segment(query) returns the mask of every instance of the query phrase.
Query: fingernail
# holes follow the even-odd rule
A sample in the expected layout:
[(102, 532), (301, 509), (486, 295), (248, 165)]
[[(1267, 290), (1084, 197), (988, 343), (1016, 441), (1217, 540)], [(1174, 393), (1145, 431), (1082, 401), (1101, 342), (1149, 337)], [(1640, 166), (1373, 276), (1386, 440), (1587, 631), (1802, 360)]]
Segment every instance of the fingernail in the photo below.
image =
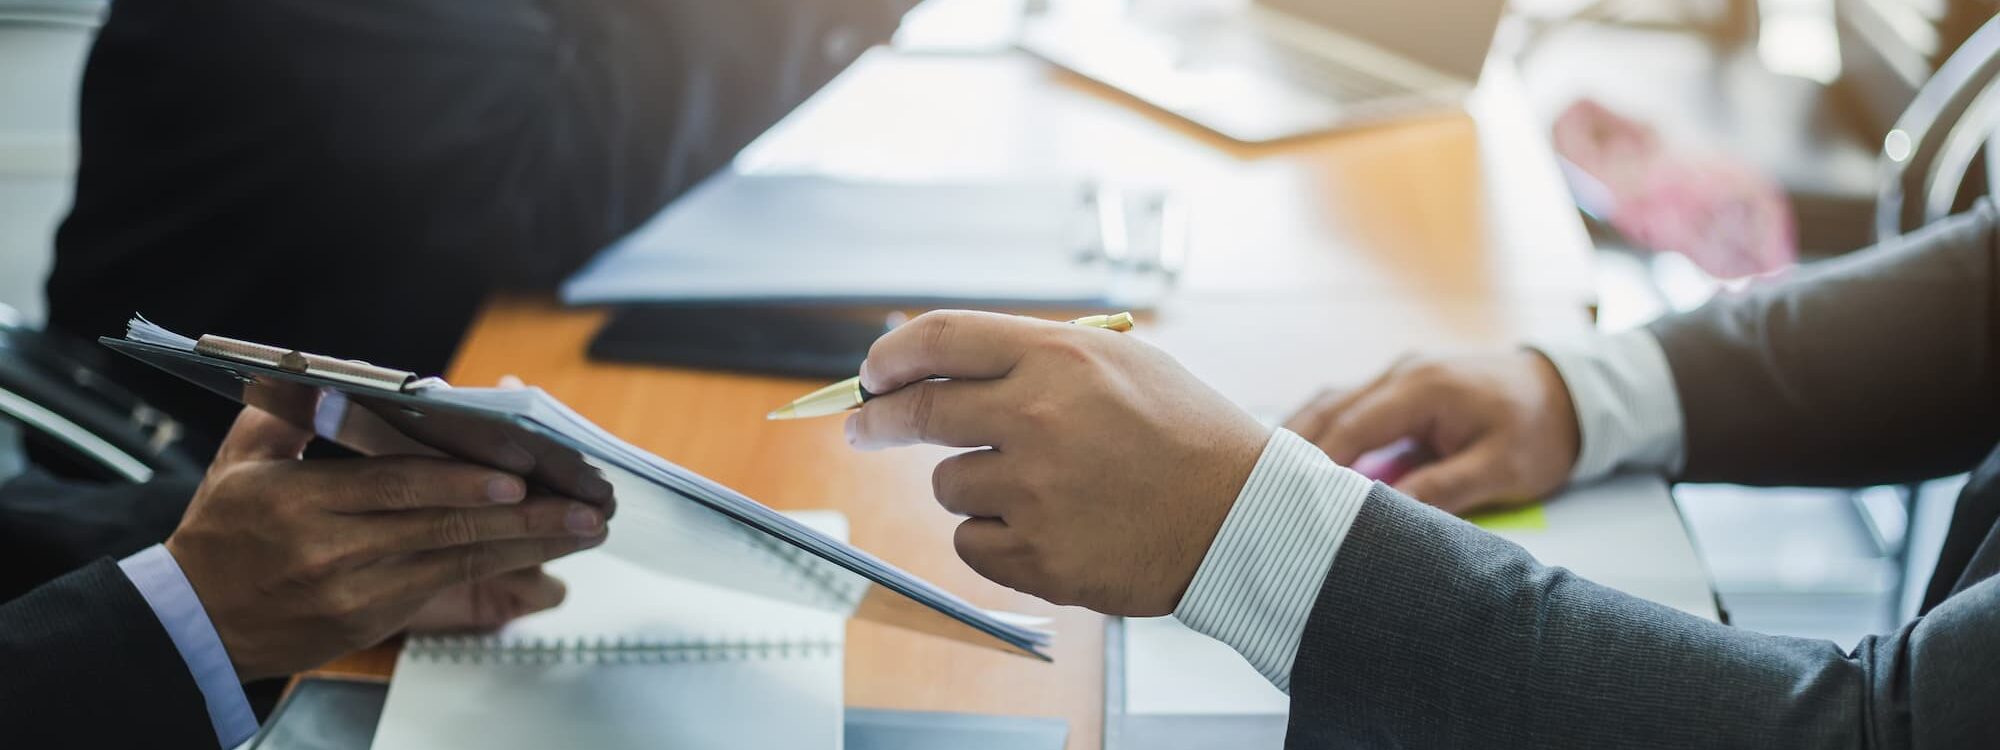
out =
[(856, 445), (857, 437), (856, 419), (852, 416), (843, 421), (844, 440), (851, 446)]
[(526, 492), (525, 482), (517, 477), (509, 476), (499, 476), (488, 481), (487, 488), (487, 495), (492, 502), (499, 504), (506, 504), (518, 502), (525, 498)]
[(571, 508), (566, 515), (565, 521), (566, 529), (577, 535), (586, 537), (596, 535), (601, 531), (602, 519), (600, 514), (588, 506), (576, 505)]

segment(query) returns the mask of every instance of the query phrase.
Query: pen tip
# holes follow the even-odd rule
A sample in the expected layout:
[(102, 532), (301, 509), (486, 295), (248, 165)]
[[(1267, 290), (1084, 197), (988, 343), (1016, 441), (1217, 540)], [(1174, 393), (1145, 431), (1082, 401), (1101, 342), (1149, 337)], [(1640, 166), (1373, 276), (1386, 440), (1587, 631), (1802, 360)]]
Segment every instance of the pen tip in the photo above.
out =
[(794, 409), (790, 405), (768, 412), (766, 416), (767, 421), (777, 421), (789, 419), (794, 415)]

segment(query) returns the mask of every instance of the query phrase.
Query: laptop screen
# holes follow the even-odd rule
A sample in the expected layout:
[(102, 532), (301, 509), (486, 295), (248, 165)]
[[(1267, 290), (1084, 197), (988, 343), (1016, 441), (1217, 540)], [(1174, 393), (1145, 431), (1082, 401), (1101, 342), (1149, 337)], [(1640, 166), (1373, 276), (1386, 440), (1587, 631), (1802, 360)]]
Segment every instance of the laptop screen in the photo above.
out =
[(1476, 81), (1494, 36), (1505, 0), (1257, 0), (1260, 4), (1297, 17), (1314, 21), (1337, 31), (1424, 64), (1440, 72)]

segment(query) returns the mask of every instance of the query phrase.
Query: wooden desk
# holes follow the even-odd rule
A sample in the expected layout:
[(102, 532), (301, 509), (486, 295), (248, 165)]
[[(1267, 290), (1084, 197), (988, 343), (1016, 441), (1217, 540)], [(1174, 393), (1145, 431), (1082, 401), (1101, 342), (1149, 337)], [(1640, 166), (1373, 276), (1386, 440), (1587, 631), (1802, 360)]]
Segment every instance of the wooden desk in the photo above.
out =
[[(1295, 406), (1320, 384), (1360, 380), (1408, 348), (1499, 344), (1529, 334), (1575, 333), (1587, 327), (1588, 243), (1541, 136), (1504, 74), (1490, 81), (1471, 118), (1461, 114), (1264, 150), (1235, 148), (1117, 101), (1090, 85), (1020, 57), (908, 57), (872, 55), (747, 153), (742, 164), (750, 169), (808, 169), (928, 178), (1085, 174), (1174, 187), (1192, 198), (1195, 214), (1191, 261), (1181, 291), (1138, 330), (1254, 411), (1275, 415)], [(925, 449), (856, 455), (842, 443), (839, 420), (770, 424), (762, 415), (814, 383), (589, 362), (582, 352), (602, 313), (560, 309), (541, 299), (500, 299), (489, 305), (462, 346), (449, 378), (458, 383), (489, 384), (510, 373), (544, 388), (617, 435), (781, 509), (835, 509), (849, 515), (854, 543), (984, 606), (1052, 616), (1059, 634), (1051, 665), (859, 623), (850, 628), (846, 698), (851, 705), (1064, 717), (1070, 722), (1072, 750), (1101, 747), (1104, 674), (1101, 617), (1079, 609), (1057, 608), (984, 581), (959, 562), (951, 548), (952, 518), (932, 502), (928, 472), (946, 451)], [(347, 671), (386, 675), (394, 652), (381, 648), (334, 665)]]

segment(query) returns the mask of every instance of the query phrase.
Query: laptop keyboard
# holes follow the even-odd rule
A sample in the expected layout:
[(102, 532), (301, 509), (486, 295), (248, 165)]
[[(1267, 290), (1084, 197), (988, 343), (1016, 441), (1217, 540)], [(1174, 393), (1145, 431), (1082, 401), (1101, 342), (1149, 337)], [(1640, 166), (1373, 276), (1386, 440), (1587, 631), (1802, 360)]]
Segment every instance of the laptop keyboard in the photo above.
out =
[(1328, 94), (1345, 101), (1358, 101), (1382, 98), (1412, 92), (1409, 87), (1383, 79), (1335, 60), (1287, 48), (1274, 47), (1264, 62), (1290, 82), (1312, 91)]
[(1307, 91), (1351, 102), (1412, 93), (1410, 87), (1377, 76), (1334, 58), (1316, 54), (1285, 43), (1246, 24), (1196, 30), (1185, 37), (1183, 65), (1191, 67), (1220, 66), (1238, 66), (1261, 70)]

